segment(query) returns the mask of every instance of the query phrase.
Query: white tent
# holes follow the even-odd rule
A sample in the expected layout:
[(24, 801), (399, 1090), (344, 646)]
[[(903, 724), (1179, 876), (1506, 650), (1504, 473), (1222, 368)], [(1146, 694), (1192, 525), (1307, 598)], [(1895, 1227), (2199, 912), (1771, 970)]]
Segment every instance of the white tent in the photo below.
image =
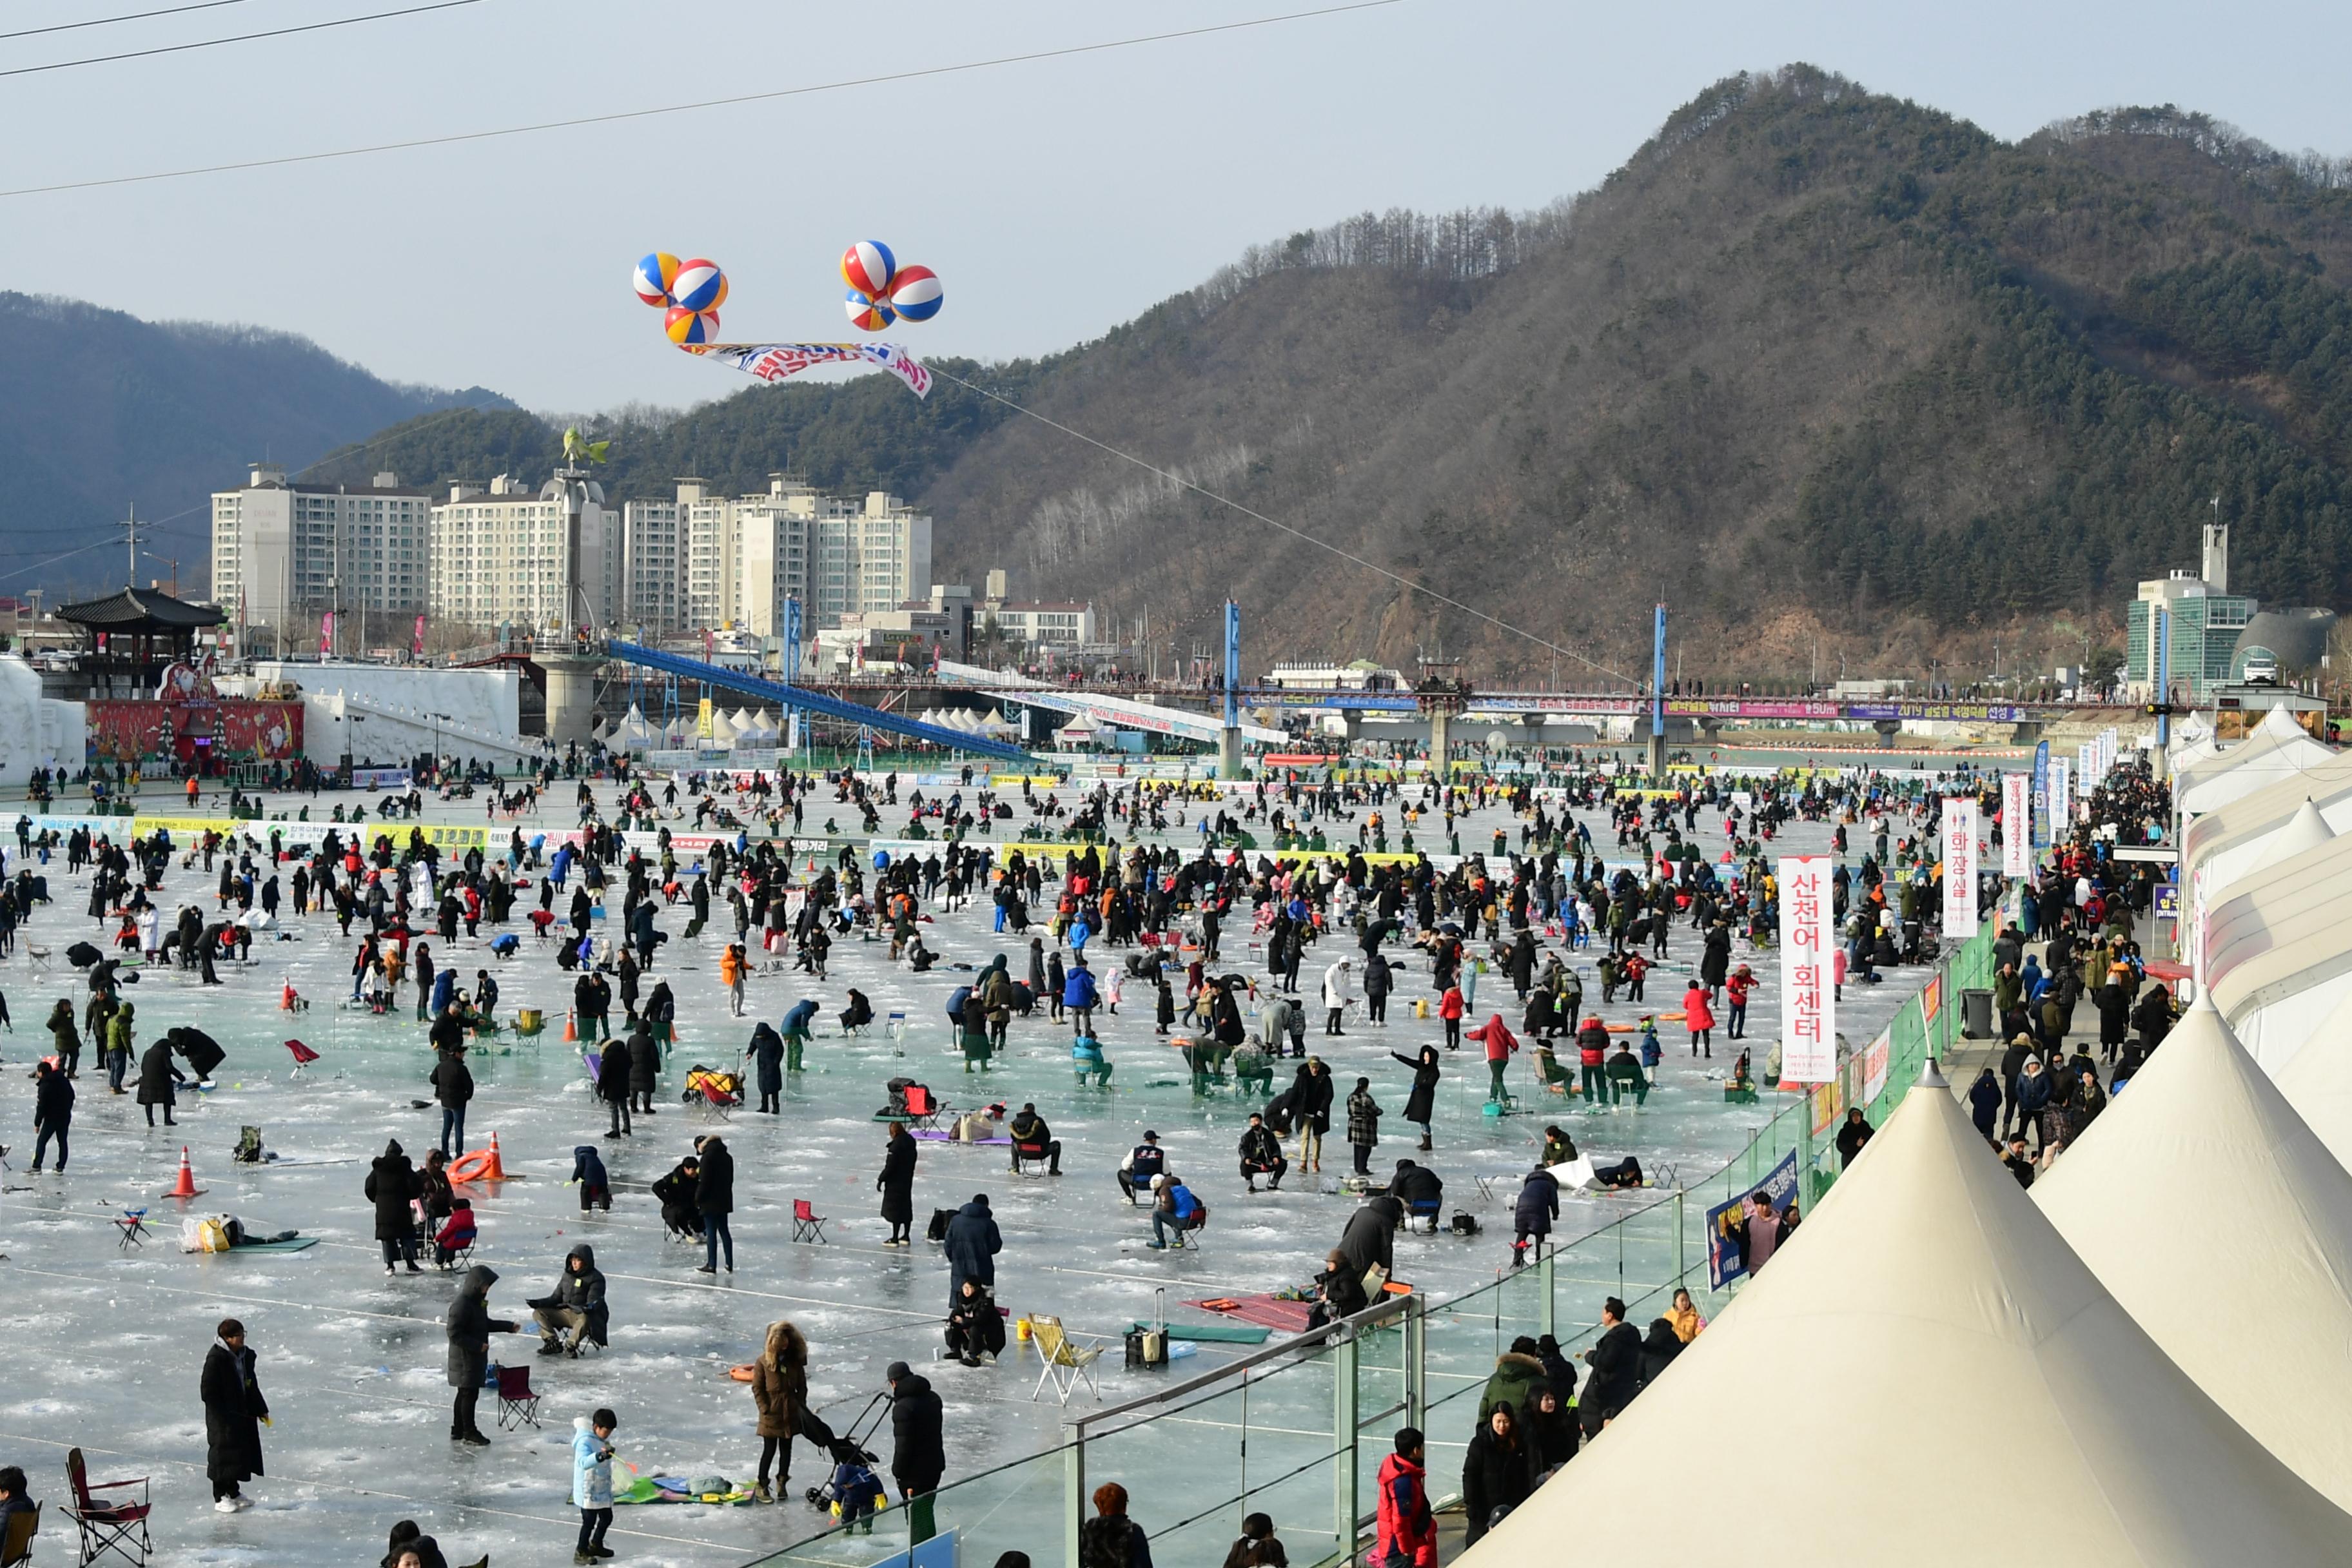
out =
[[(2240, 1044), (2210, 1002), (2193, 1005), (2126, 1089), (2032, 1189), (2032, 1197), (2106, 1289), (2183, 1372), (2273, 1452), (2340, 1506), (2352, 1502), (2352, 1178)], [(2166, 1236), (2194, 1238), (2186, 1248), (2165, 1244)]]
[(2352, 1170), (2352, 998), (2347, 998), (2322, 1021), (2309, 1046), (2298, 1052), (2275, 1075), (2276, 1087), (2340, 1163)]
[(2176, 773), (2175, 801), (2183, 816), (2200, 816), (2242, 798), (2261, 788), (2333, 759), (2338, 753), (2332, 748), (2308, 735), (2285, 708), (2273, 708), (2245, 742), (2215, 757)]
[[(2116, 1303), (1986, 1148), (1938, 1078), (1908, 1098), (1769, 1266), (1623, 1415), (1460, 1561), (1471, 1568), (1564, 1563), (1705, 1563), (1728, 1555), (1747, 1568), (1810, 1568), (1832, 1559), (1902, 1563), (1907, 1568), (1975, 1568), (2019, 1542), (2032, 1559), (2080, 1568), (2340, 1563), (2352, 1521), (2223, 1414)], [(1713, 1491), (1695, 1480), (1696, 1442), (1732, 1466)], [(2287, 1331), (2259, 1321), (2263, 1303), (2247, 1302), (2245, 1331)], [(2189, 1236), (2173, 1255), (2187, 1268), (2204, 1238)], [(2143, 1240), (2157, 1250), (2177, 1233), (2151, 1223)]]
[(2352, 829), (2352, 753), (2347, 752), (2295, 776), (2278, 781), (2189, 823), (2181, 832), (2182, 881), (2190, 889), (2189, 910), (2210, 908), (2259, 858), (2269, 839), (2290, 823), (2308, 801), (2335, 833)]
[(774, 745), (781, 738), (782, 731), (777, 716), (772, 711), (762, 710), (753, 716), (751, 728), (746, 737), (759, 745)]
[(2264, 1068), (2275, 1075), (2310, 1038), (2321, 1019), (2352, 991), (2352, 834), (2329, 838), (2280, 863), (2249, 872), (2232, 884), (2227, 898), (2210, 905), (2202, 932), (2200, 978), (2239, 1039)]

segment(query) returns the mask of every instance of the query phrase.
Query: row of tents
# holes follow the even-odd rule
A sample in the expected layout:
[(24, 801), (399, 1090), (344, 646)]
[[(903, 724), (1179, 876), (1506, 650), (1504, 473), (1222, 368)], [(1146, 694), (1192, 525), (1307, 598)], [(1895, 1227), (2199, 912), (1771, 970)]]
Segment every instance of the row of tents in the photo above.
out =
[[(769, 750), (784, 743), (784, 719), (773, 710), (714, 711), (711, 735), (702, 735), (694, 718), (671, 722), (667, 728), (651, 723), (634, 704), (620, 721), (601, 727), (596, 736), (609, 750), (627, 752), (694, 748)], [(1019, 727), (1004, 720), (1000, 712), (959, 709), (925, 710), (921, 721), (983, 738), (1019, 740)]]
[(1463, 1560), (1476, 1566), (1547, 1562), (1811, 1563), (1831, 1560), (1969, 1565), (2015, 1553), (2072, 1565), (2321, 1564), (2352, 1560), (2352, 932), (2351, 879), (2352, 760), (2269, 724), (2232, 750), (2210, 749), (2178, 769), (2176, 800), (2204, 803), (2189, 827), (2183, 886), (2201, 871), (2210, 900), (2205, 987), (2162, 1047), (2031, 1190), (2021, 1189), (1969, 1123), (1935, 1064), (1797, 1232), (1659, 1382)]

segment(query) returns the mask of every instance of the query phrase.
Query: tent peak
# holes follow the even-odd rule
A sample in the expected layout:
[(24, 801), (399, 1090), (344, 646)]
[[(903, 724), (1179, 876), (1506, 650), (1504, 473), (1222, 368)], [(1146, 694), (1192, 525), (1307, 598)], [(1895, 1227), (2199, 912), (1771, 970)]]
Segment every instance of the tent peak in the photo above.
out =
[(1941, 1070), (1937, 1058), (1931, 1055), (1924, 1060), (1916, 1087), (1949, 1089), (1950, 1082)]

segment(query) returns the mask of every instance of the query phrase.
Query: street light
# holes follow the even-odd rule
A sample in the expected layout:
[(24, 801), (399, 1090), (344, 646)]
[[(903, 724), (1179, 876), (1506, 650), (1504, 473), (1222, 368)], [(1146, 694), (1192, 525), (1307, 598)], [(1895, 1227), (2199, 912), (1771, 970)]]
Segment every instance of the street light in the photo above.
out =
[(440, 763), (439, 741), (439, 725), (445, 721), (454, 721), (453, 716), (438, 711), (429, 712), (426, 716), (434, 721), (434, 742), (432, 765), (433, 772), (437, 774)]

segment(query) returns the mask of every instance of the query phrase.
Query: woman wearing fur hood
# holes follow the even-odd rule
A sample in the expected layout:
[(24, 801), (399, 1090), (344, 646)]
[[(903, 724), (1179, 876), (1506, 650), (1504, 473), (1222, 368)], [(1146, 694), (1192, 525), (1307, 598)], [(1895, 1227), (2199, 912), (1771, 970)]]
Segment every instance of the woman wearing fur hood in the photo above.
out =
[[(772, 1502), (776, 1494), (788, 1492), (792, 1442), (807, 1407), (807, 1346), (802, 1332), (790, 1321), (778, 1321), (769, 1326), (764, 1349), (752, 1366), (751, 1391), (758, 1411), (757, 1431), (762, 1441), (755, 1494), (759, 1502)], [(775, 1470), (774, 1492), (771, 1491), (769, 1478), (772, 1462)]]

